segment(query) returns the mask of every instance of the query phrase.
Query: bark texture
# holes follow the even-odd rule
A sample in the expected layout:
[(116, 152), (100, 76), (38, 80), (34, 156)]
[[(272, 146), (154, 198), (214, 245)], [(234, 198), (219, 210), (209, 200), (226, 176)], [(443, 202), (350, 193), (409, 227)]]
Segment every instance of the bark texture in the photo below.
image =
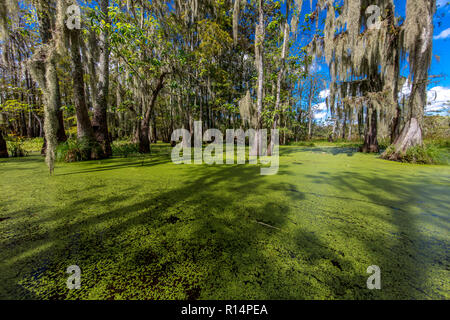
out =
[(362, 152), (369, 153), (378, 153), (379, 151), (379, 147), (377, 137), (377, 111), (378, 110), (369, 108), (367, 116), (367, 123), (365, 137), (363, 146), (362, 146), (360, 151)]
[[(111, 144), (108, 131), (107, 112), (109, 88), (109, 74), (110, 52), (109, 35), (108, 31), (104, 30), (100, 34), (100, 49), (99, 64), (100, 68), (98, 78), (98, 86), (96, 103), (94, 106), (94, 114), (92, 124), (96, 140), (100, 145), (103, 151), (103, 155), (106, 157), (110, 157), (112, 155)], [(109, 24), (108, 13), (108, 8), (109, 0), (102, 0), (100, 4), (101, 11), (103, 15), (103, 19)]]
[[(280, 67), (277, 78), (276, 94), (275, 109), (275, 116), (274, 116), (272, 129), (276, 130), (278, 126), (280, 108), (281, 100), (281, 87), (282, 81), (285, 75), (285, 62), (287, 54), (288, 48), (289, 36), (290, 30), (288, 20), (289, 8), (289, 4), (287, 1), (286, 6), (286, 18), (284, 22), (283, 29), (283, 40), (280, 63)], [(274, 144), (275, 142), (270, 139), (270, 143), (267, 152), (268, 155), (271, 156), (274, 149)]]
[(412, 90), (408, 102), (409, 118), (403, 129), (392, 145), (393, 152), (384, 152), (383, 157), (390, 160), (400, 160), (406, 153), (409, 148), (423, 145), (422, 130), (422, 126), (424, 112), (427, 102), (427, 95), (428, 73), (432, 57), (433, 17), (436, 10), (436, 0), (408, 0), (406, 8), (406, 18), (404, 26), (405, 49), (409, 52), (410, 75), (409, 76), (412, 81)]
[(92, 126), (89, 116), (86, 100), (84, 82), (84, 74), (81, 57), (80, 48), (80, 30), (74, 29), (69, 32), (70, 33), (72, 69), (74, 102), (75, 106), (77, 121), (77, 136), (80, 141), (82, 141), (84, 158), (91, 159), (98, 159), (103, 157), (103, 153), (99, 149), (94, 136), (94, 132)]
[(410, 148), (418, 145), (422, 145), (423, 142), (422, 137), (422, 130), (418, 120), (415, 118), (411, 118), (406, 124), (404, 128), (394, 144), (395, 152), (387, 157), (391, 160), (396, 160), (400, 157)]
[(7, 158), (8, 156), (7, 146), (6, 142), (3, 137), (3, 133), (1, 129), (0, 130), (0, 158)]
[(157, 81), (156, 86), (153, 90), (151, 95), (150, 100), (143, 118), (141, 124), (139, 131), (139, 153), (150, 153), (150, 141), (149, 136), (150, 124), (151, 118), (156, 101), (158, 96), (160, 92), (164, 86), (164, 79), (167, 73), (162, 73)]
[(257, 127), (252, 129), (256, 129), (256, 133), (254, 137), (254, 142), (252, 150), (250, 150), (250, 155), (253, 156), (261, 155), (261, 136), (259, 130), (262, 126), (262, 117), (261, 117), (263, 108), (264, 88), (264, 56), (263, 58), (264, 50), (265, 28), (263, 0), (258, 0), (258, 24), (256, 25), (255, 36), (255, 60), (257, 72), (257, 102), (256, 107)]
[(52, 4), (46, 1), (36, 0), (35, 2), (37, 15), (39, 23), (39, 30), (43, 45), (36, 50), (29, 64), (33, 78), (38, 82), (43, 92), (44, 102), (44, 114), (45, 150), (46, 160), (50, 173), (52, 175), (54, 171), (55, 153), (58, 140), (66, 140), (64, 130), (61, 111), (61, 99), (58, 76), (56, 66), (57, 64), (56, 41), (53, 37), (52, 31), (51, 6)]

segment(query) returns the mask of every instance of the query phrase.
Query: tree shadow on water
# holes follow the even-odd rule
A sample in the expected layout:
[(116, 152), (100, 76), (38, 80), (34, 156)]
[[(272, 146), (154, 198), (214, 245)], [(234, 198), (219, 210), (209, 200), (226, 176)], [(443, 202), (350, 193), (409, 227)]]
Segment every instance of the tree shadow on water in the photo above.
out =
[[(318, 233), (307, 225), (300, 225), (293, 214), (297, 214), (295, 205), (301, 205), (308, 197), (317, 196), (291, 184), (278, 182), (261, 176), (259, 166), (229, 166), (185, 166), (170, 178), (186, 182), (166, 187), (152, 187), (151, 182), (133, 181), (115, 187), (115, 195), (94, 196), (107, 187), (99, 183), (90, 187), (92, 196), (72, 200), (63, 208), (42, 208), (48, 213), (43, 219), (36, 219), (34, 223), (49, 226), (43, 237), (35, 238), (7, 239), (8, 250), (3, 252), (2, 271), (6, 270), (9, 276), (4, 289), (0, 291), (2, 297), (52, 299), (264, 299), (339, 298), (412, 298), (439, 294), (425, 288), (427, 265), (436, 257), (432, 254), (423, 256), (422, 238), (413, 215), (408, 212), (416, 192), (426, 184), (426, 180), (411, 185), (400, 177), (396, 177), (388, 184), (398, 199), (388, 199), (381, 191), (386, 189), (386, 181), (379, 177), (342, 173), (313, 177), (326, 183), (339, 185), (343, 192), (361, 189), (361, 206), (365, 200), (372, 205), (388, 203), (383, 209), (386, 214), (382, 216), (368, 211), (367, 216), (374, 221), (380, 219), (395, 226), (398, 234), (386, 235), (373, 228), (362, 234), (348, 216), (329, 216), (344, 221)], [(346, 249), (336, 249), (330, 239), (322, 235), (331, 232), (343, 238), (350, 236), (370, 254), (363, 253), (364, 269), (357, 265)], [(382, 269), (383, 293), (369, 292), (365, 287), (365, 268), (371, 264), (378, 264)], [(82, 286), (80, 290), (68, 290), (65, 286), (67, 265), (78, 264), (82, 271)], [(336, 201), (353, 201), (354, 199), (339, 195)], [(426, 197), (432, 197), (432, 190), (422, 190)], [(363, 189), (368, 185), (374, 186), (371, 190)]]
[[(50, 209), (50, 214), (35, 224), (50, 224), (45, 237), (37, 239), (24, 238), (13, 244), (14, 248), (4, 254), (3, 270), (22, 269), (19, 278), (11, 277), (10, 282), (19, 283), (30, 291), (30, 295), (24, 295), (22, 291), (12, 288), (1, 291), (11, 297), (37, 297), (47, 299), (86, 298), (92, 296), (99, 298), (186, 299), (211, 298), (260, 298), (293, 297), (292, 292), (285, 292), (276, 283), (282, 279), (276, 276), (277, 259), (264, 256), (262, 243), (270, 243), (285, 223), (287, 207), (270, 201), (259, 204), (254, 201), (245, 202), (264, 188), (270, 188), (270, 184), (261, 177), (259, 166), (189, 166), (180, 173), (192, 177), (185, 185), (156, 192), (144, 193), (139, 185), (135, 184), (137, 195), (128, 184), (125, 192), (117, 190), (122, 195), (104, 199), (88, 198), (73, 200), (64, 211)], [(69, 291), (65, 287), (65, 267), (79, 263), (83, 277), (82, 289)], [(91, 215), (80, 213), (88, 207), (105, 207), (111, 208)], [(27, 242), (27, 246), (21, 247), (23, 242)]]
[[(381, 269), (382, 289), (366, 293), (363, 297), (390, 299), (442, 299), (447, 298), (448, 283), (442, 287), (436, 280), (438, 274), (444, 275), (449, 266), (448, 262), (445, 230), (448, 230), (448, 220), (444, 223), (449, 202), (445, 205), (436, 206), (435, 203), (442, 203), (441, 195), (446, 193), (445, 186), (434, 183), (430, 177), (415, 178), (404, 175), (390, 175), (389, 179), (379, 174), (366, 175), (353, 172), (342, 172), (326, 175), (310, 175), (316, 182), (337, 186), (343, 195), (328, 194), (323, 196), (343, 203), (343, 210), (333, 213), (345, 223), (334, 224), (333, 232), (343, 238), (350, 237), (360, 245), (366, 253), (361, 252), (367, 265), (378, 265)], [(344, 210), (346, 201), (358, 201), (365, 216), (364, 221), (354, 219)], [(357, 287), (356, 283), (362, 283), (363, 277), (352, 279), (350, 273), (345, 281), (347, 287)], [(347, 192), (359, 194), (359, 200), (344, 196)], [(424, 219), (425, 210), (432, 210), (435, 212)], [(434, 204), (432, 209), (425, 207), (425, 203)], [(314, 196), (318, 194), (308, 193)]]

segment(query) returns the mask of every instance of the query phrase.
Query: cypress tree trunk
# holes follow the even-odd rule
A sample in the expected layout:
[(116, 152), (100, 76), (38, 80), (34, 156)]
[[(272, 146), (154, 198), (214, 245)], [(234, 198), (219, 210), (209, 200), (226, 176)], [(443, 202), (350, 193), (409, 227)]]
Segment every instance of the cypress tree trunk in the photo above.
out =
[(261, 116), (263, 108), (264, 82), (264, 58), (263, 60), (264, 47), (265, 31), (263, 2), (264, 1), (258, 0), (258, 23), (256, 27), (255, 36), (255, 59), (256, 67), (258, 75), (257, 82), (257, 128), (253, 128), (256, 132), (254, 139), (254, 146), (249, 154), (253, 156), (261, 155), (261, 136), (259, 131), (262, 127), (262, 118)]
[[(109, 157), (112, 155), (111, 144), (108, 131), (107, 114), (109, 87), (109, 68), (110, 56), (109, 35), (107, 30), (101, 32), (100, 37), (100, 56), (99, 60), (100, 70), (98, 80), (99, 83), (98, 90), (97, 102), (94, 107), (93, 128), (96, 139), (102, 148), (105, 157)], [(104, 20), (109, 24), (108, 13), (108, 8), (109, 0), (102, 0), (100, 5)]]
[(7, 146), (6, 142), (3, 137), (3, 133), (1, 129), (0, 130), (0, 158), (7, 158), (8, 156)]
[(44, 101), (44, 121), (45, 143), (43, 149), (45, 149), (46, 161), (51, 175), (54, 171), (55, 153), (59, 138), (60, 140), (66, 139), (64, 130), (62, 118), (59, 116), (61, 105), (61, 100), (59, 82), (56, 67), (56, 54), (55, 49), (51, 43), (52, 38), (50, 12), (50, 3), (39, 0), (40, 5), (38, 6), (37, 15), (39, 22), (39, 30), (43, 44), (34, 54), (30, 62), (31, 71), (35, 79), (39, 84), (43, 91)]
[(56, 80), (55, 87), (55, 97), (57, 105), (57, 109), (58, 127), (56, 135), (57, 135), (57, 142), (58, 144), (67, 141), (67, 136), (65, 132), (64, 126), (64, 122), (62, 106), (61, 92), (59, 82), (58, 74), (56, 72), (55, 74), (55, 82)]
[(312, 87), (310, 93), (310, 94), (308, 102), (308, 140), (310, 140), (312, 136), (312, 94), (313, 96)]
[(80, 48), (80, 31), (76, 29), (70, 30), (71, 51), (72, 69), (73, 85), (74, 103), (76, 111), (77, 123), (77, 135), (79, 139), (83, 141), (85, 157), (89, 159), (91, 158), (96, 159), (101, 157), (101, 155), (95, 147), (95, 139), (94, 134), (88, 112), (86, 101), (84, 83), (84, 73), (81, 59)]
[[(411, 26), (418, 26), (419, 35), (415, 37), (411, 43), (407, 42), (407, 46), (412, 46), (409, 54), (410, 74), (410, 78), (413, 79), (412, 86), (412, 90), (408, 102), (409, 114), (409, 118), (400, 134), (393, 143), (393, 152), (389, 154), (385, 153), (382, 157), (392, 160), (398, 160), (402, 158), (410, 147), (423, 145), (422, 130), (423, 115), (427, 102), (428, 71), (431, 63), (432, 54), (433, 18), (436, 8), (436, 0), (408, 0), (407, 4), (407, 8), (419, 7), (422, 11), (417, 16), (413, 13), (408, 16), (408, 11), (405, 23), (407, 28)], [(410, 30), (405, 30), (406, 33)]]
[(338, 119), (335, 119), (333, 122), (332, 131), (329, 135), (328, 140), (330, 142), (334, 142), (336, 134), (336, 126), (337, 128)]
[(423, 144), (422, 132), (423, 110), (426, 105), (426, 90), (428, 74), (428, 69), (421, 69), (422, 81), (414, 81), (413, 88), (409, 99), (410, 117), (400, 134), (393, 143), (394, 152), (388, 156), (388, 159), (393, 160), (397, 160), (403, 157), (403, 156), (409, 148)]
[(391, 131), (391, 138), (390, 136), (391, 143), (394, 143), (398, 137), (399, 136), (400, 120), (401, 114), (401, 110), (399, 106), (397, 106), (396, 113), (396, 115), (393, 120)]
[(57, 134), (60, 126), (58, 119), (58, 108), (60, 105), (57, 82), (58, 82), (54, 49), (47, 47), (37, 49), (30, 63), (32, 74), (39, 83), (43, 91), (44, 103), (44, 144), (41, 153), (46, 155), (46, 161), (51, 175), (54, 171), (54, 165), (56, 154), (56, 147), (58, 143)]
[(375, 153), (379, 152), (379, 147), (377, 137), (377, 110), (372, 107), (372, 106), (368, 108), (367, 117), (366, 115), (367, 123), (364, 143), (360, 150), (361, 152), (370, 153)]
[(155, 89), (152, 92), (151, 99), (143, 118), (141, 122), (139, 133), (139, 149), (140, 153), (150, 153), (150, 142), (149, 135), (150, 123), (152, 112), (158, 96), (164, 85), (164, 79), (167, 73), (163, 72), (158, 79)]
[(158, 139), (157, 129), (156, 116), (155, 112), (153, 109), (151, 120), (151, 142), (153, 143), (157, 143)]
[[(56, 98), (56, 100), (59, 106), (57, 110), (58, 130), (57, 128), (56, 136), (57, 140), (57, 144), (59, 144), (67, 141), (67, 136), (64, 127), (63, 111), (61, 108), (61, 100), (60, 98)], [(45, 136), (44, 137), (44, 142), (41, 150), (41, 154), (45, 156), (46, 152), (47, 144)], [(59, 84), (57, 84), (56, 94), (59, 95)], [(59, 81), (57, 75), (55, 75), (56, 79), (56, 81)], [(41, 130), (42, 132), (42, 128), (41, 126)]]
[(350, 108), (348, 112), (348, 130), (347, 141), (351, 141), (352, 135), (352, 128), (353, 124), (354, 110)]
[[(40, 52), (35, 54), (31, 63), (33, 76), (44, 91), (44, 123), (40, 130), (44, 132), (44, 142), (41, 150), (41, 154), (46, 155), (46, 160), (52, 174), (54, 165), (48, 163), (54, 160), (54, 154), (55, 150), (47, 150), (48, 143), (47, 142), (48, 139), (52, 140), (51, 148), (55, 148), (58, 143), (66, 142), (67, 138), (64, 128), (63, 113), (60, 106), (62, 106), (59, 82), (55, 63), (51, 57), (53, 55), (52, 48), (48, 47), (52, 39), (50, 11), (50, 4), (39, 0), (40, 6), (38, 6), (37, 15), (39, 23), (39, 33), (43, 43), (46, 47)], [(51, 74), (51, 78), (46, 78), (47, 71)], [(48, 115), (53, 120), (46, 119)], [(53, 132), (47, 134), (47, 129)], [(55, 103), (49, 107), (48, 103)], [(53, 131), (56, 138), (54, 142)]]
[[(64, 128), (64, 124), (63, 111), (60, 106), (58, 110), (58, 115), (57, 113), (58, 118), (58, 122), (57, 139), (58, 144), (67, 141), (67, 136)], [(62, 101), (60, 100), (59, 100), (60, 102)]]
[(348, 112), (344, 111), (344, 117), (342, 127), (342, 139), (345, 139), (346, 130), (347, 126), (347, 113)]
[[(278, 111), (280, 111), (281, 95), (281, 83), (284, 77), (285, 73), (285, 61), (287, 53), (288, 48), (287, 47), (289, 39), (289, 25), (287, 20), (289, 12), (289, 3), (286, 3), (286, 19), (284, 23), (283, 32), (283, 40), (280, 65), (280, 68), (277, 79), (276, 96), (275, 111), (276, 113), (274, 117), (272, 130), (276, 130), (278, 125), (279, 117)], [(271, 157), (274, 146), (274, 140), (273, 142), (270, 136), (270, 143), (267, 153)]]

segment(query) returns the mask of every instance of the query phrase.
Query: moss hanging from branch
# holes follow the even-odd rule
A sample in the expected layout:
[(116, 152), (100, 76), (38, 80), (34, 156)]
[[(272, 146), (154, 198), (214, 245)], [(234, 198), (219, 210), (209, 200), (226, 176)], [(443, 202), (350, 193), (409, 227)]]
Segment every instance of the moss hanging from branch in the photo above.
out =
[(9, 34), (9, 30), (8, 25), (16, 20), (18, 16), (19, 7), (18, 3), (20, 3), (16, 0), (3, 0), (1, 1), (0, 2), (0, 40), (4, 40), (3, 41), (7, 39)]
[(34, 79), (38, 82), (42, 90), (45, 103), (44, 106), (44, 129), (47, 146), (46, 147), (46, 162), (51, 174), (54, 172), (54, 164), (56, 156), (57, 138), (57, 134), (59, 125), (58, 118), (58, 104), (57, 99), (58, 95), (57, 91), (56, 58), (56, 54), (55, 49), (48, 45), (44, 45), (36, 51), (29, 63), (30, 70)]
[(241, 117), (244, 125), (247, 124), (252, 128), (256, 128), (258, 124), (258, 118), (255, 106), (252, 100), (251, 96), (250, 91), (247, 91), (246, 95), (240, 100), (238, 104)]
[(234, 45), (236, 45), (238, 40), (238, 30), (240, 15), (240, 0), (236, 0), (234, 1), (233, 16), (233, 39)]
[[(44, 106), (44, 127), (46, 142), (46, 161), (51, 175), (54, 171), (54, 166), (57, 143), (57, 134), (59, 127), (58, 114), (60, 106), (57, 71), (56, 69), (57, 61), (61, 53), (65, 53), (66, 38), (65, 17), (68, 6), (77, 3), (72, 0), (62, 0), (57, 2), (57, 17), (52, 31), (51, 29), (51, 38), (46, 40), (36, 51), (28, 63), (32, 76), (38, 83), (42, 90), (45, 103)], [(45, 16), (50, 17), (51, 15), (49, 3), (42, 0), (35, 0), (34, 3), (38, 13), (41, 17)], [(50, 32), (50, 24), (45, 26), (48, 30), (41, 30), (45, 36)], [(39, 27), (44, 29), (44, 25)]]
[(428, 73), (431, 64), (432, 54), (433, 24), (433, 19), (436, 9), (436, 1), (432, 0), (408, 0), (406, 7), (406, 18), (402, 30), (402, 49), (409, 54), (409, 81), (412, 85), (411, 93), (407, 104), (408, 114), (408, 119), (402, 131), (393, 144), (383, 155), (384, 158), (392, 160), (401, 160), (406, 156), (408, 149), (417, 146), (421, 146), (423, 142), (422, 133), (422, 126), (424, 109), (427, 103), (427, 95)]
[(295, 37), (297, 33), (298, 24), (299, 22), (299, 18), (302, 8), (303, 4), (303, 0), (296, 0), (294, 1), (295, 5), (294, 9), (294, 13), (292, 16), (290, 26), (291, 24), (291, 31), (294, 36)]
[[(392, 0), (379, 1), (380, 11), (383, 15), (379, 28), (369, 28), (365, 14), (365, 10), (371, 3), (367, 0), (345, 0), (340, 15), (336, 16), (335, 0), (322, 0), (317, 3), (317, 15), (320, 10), (327, 9), (327, 14), (324, 27), (324, 37), (316, 37), (308, 46), (308, 52), (319, 59), (323, 54), (329, 66), (331, 80), (330, 87), (330, 94), (327, 100), (327, 104), (330, 111), (339, 118), (349, 112), (348, 108), (352, 108), (358, 111), (362, 105), (370, 106), (377, 114), (385, 117), (381, 122), (390, 122), (396, 113), (398, 91), (400, 46), (399, 41), (400, 27), (397, 20), (394, 16), (394, 5)], [(367, 116), (372, 116), (368, 111)], [(372, 125), (369, 118), (368, 124)], [(381, 109), (387, 109), (381, 113)], [(377, 134), (375, 128), (373, 133)]]

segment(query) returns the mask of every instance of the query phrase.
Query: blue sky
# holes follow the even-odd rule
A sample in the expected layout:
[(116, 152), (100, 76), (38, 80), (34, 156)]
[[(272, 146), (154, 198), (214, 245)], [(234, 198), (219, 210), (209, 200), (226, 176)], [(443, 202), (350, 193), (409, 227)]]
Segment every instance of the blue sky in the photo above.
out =
[[(437, 112), (441, 114), (449, 114), (449, 107), (445, 104), (450, 101), (450, 33), (450, 0), (436, 0), (438, 8), (435, 19), (435, 27), (433, 43), (433, 58), (430, 73), (430, 75), (442, 75), (442, 77), (438, 78), (429, 85), (429, 105), (426, 110), (429, 112)], [(406, 0), (394, 0), (397, 15), (405, 17), (405, 12)], [(307, 44), (312, 39), (307, 35), (300, 38), (294, 47), (300, 47)], [(310, 5), (310, 0), (304, 0), (302, 10), (301, 16), (311, 12)], [(326, 114), (326, 107), (323, 102), (317, 106), (322, 112), (316, 118), (323, 119)], [(91, 6), (97, 5), (97, 1), (93, 0), (79, 0), (80, 3)], [(328, 73), (327, 66), (320, 63), (318, 67), (322, 69), (321, 73)], [(326, 97), (326, 90), (321, 95), (322, 99)], [(318, 0), (312, 0), (313, 8)], [(405, 87), (403, 92), (408, 93), (408, 88)], [(282, 9), (284, 13), (284, 0), (279, 0), (283, 2)], [(403, 73), (407, 75), (407, 67)], [(374, 0), (375, 5), (378, 0)], [(295, 52), (295, 48), (291, 49)]]
[(450, 0), (437, 0), (437, 4), (442, 8), (438, 8), (436, 19), (434, 36), (433, 45), (433, 54), (440, 57), (439, 63), (436, 58), (433, 58), (433, 61), (431, 69), (431, 74), (445, 74), (448, 76), (440, 81), (439, 85), (445, 87), (450, 87), (450, 78), (449, 76), (450, 66), (450, 5), (444, 5), (450, 1)]
[[(434, 21), (435, 28), (433, 42), (433, 58), (430, 71), (430, 75), (443, 75), (439, 78), (429, 84), (428, 89), (429, 104), (426, 109), (426, 114), (434, 114), (449, 115), (449, 107), (445, 104), (450, 102), (450, 0), (437, 0), (438, 9)], [(316, 120), (323, 121), (329, 115), (326, 109), (325, 101), (315, 106), (317, 109)], [(397, 16), (405, 16), (405, 12), (406, 0), (394, 0)], [(303, 6), (302, 15), (309, 12), (310, 1), (305, 0)], [(325, 89), (321, 94), (321, 98), (325, 99), (329, 93)], [(405, 94), (409, 94), (409, 89), (406, 84), (402, 91)], [(327, 67), (323, 64), (322, 67), (327, 73)], [(316, 4), (316, 0), (312, 2)]]
[[(433, 55), (439, 57), (439, 61), (435, 56), (433, 59), (430, 74), (435, 75), (442, 74), (448, 76), (445, 78), (440, 80), (438, 85), (446, 87), (444, 86), (450, 87), (450, 78), (448, 77), (450, 68), (450, 0), (437, 0), (438, 9), (435, 18), (435, 27), (433, 45)], [(395, 3), (397, 15), (405, 16), (405, 10), (406, 0), (395, 0), (394, 3)]]

